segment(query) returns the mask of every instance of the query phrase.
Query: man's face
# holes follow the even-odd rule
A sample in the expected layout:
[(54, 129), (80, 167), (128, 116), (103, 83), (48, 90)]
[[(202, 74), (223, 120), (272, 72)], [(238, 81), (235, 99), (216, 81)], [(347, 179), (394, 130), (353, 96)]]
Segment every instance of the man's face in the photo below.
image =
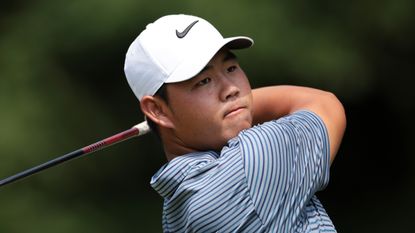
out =
[(198, 75), (191, 79), (186, 81), (167, 85), (167, 89), (171, 119), (174, 125), (173, 132), (179, 143), (183, 146), (195, 151), (208, 150), (219, 150), (226, 144), (228, 140), (236, 136), (240, 131), (251, 127), (252, 121), (252, 97), (250, 84), (245, 74), (238, 64), (235, 56), (226, 49), (222, 49), (215, 55), (204, 69)]

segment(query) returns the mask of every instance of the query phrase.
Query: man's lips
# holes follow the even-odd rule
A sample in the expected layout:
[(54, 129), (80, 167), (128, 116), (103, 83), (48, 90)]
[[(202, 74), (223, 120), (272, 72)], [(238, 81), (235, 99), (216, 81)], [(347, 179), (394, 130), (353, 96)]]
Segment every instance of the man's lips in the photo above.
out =
[(224, 117), (227, 117), (239, 114), (241, 112), (245, 109), (247, 108), (243, 106), (236, 106), (238, 107), (234, 107), (229, 110), (225, 112)]

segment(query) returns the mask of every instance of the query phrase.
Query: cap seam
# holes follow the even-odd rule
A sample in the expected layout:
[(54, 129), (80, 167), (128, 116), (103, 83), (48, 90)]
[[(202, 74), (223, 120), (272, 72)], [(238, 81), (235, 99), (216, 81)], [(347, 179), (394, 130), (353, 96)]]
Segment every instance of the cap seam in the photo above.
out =
[[(158, 60), (159, 59), (154, 58), (154, 56), (149, 52), (145, 46), (142, 45), (144, 44), (140, 42), (142, 42), (140, 38), (139, 40), (140, 40), (139, 44), (140, 46), (147, 56), (148, 57), (159, 67), (160, 67), (164, 75), (169, 76), (169, 75), (166, 71), (165, 67), (162, 65), (161, 64)], [(164, 84), (164, 81), (163, 82)]]

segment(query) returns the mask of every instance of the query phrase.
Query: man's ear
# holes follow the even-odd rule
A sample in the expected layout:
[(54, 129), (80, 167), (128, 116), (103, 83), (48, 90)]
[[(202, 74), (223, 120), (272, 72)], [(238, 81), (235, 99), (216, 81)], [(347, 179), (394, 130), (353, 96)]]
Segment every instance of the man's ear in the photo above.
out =
[(158, 125), (164, 127), (168, 128), (172, 128), (175, 126), (170, 118), (171, 117), (170, 110), (165, 101), (158, 97), (152, 96), (145, 96), (141, 99), (140, 104), (140, 106), (142, 111), (146, 116), (148, 118)]

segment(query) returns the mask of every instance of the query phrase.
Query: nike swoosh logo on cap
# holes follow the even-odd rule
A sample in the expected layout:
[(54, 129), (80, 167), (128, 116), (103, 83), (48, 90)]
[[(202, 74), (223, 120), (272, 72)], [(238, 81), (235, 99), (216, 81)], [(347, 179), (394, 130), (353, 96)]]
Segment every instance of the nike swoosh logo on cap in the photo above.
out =
[(188, 26), (184, 31), (180, 32), (177, 29), (176, 32), (176, 36), (181, 39), (182, 38), (184, 38), (190, 30), (199, 20), (197, 20), (195, 21)]

